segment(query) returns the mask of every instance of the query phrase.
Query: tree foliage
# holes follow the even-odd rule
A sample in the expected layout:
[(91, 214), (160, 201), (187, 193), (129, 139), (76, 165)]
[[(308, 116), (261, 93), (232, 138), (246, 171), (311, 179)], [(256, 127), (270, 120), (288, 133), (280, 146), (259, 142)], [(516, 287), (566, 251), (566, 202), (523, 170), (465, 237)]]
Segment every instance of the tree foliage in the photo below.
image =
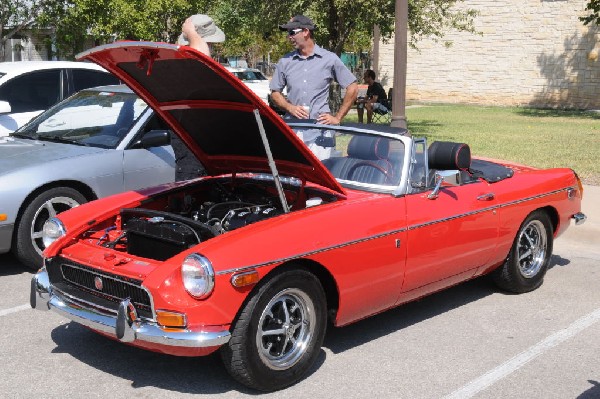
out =
[[(126, 39), (174, 42), (180, 33), (181, 24), (187, 16), (198, 13), (210, 14), (228, 37), (225, 43), (216, 46), (216, 50), (228, 54), (244, 55), (255, 59), (260, 55), (270, 54), (273, 60), (290, 50), (286, 36), (279, 31), (278, 25), (290, 19), (293, 15), (304, 14), (312, 18), (317, 25), (316, 39), (319, 44), (339, 54), (343, 51), (352, 51), (356, 52), (370, 48), (374, 24), (379, 26), (382, 38), (388, 39), (392, 36), (395, 26), (394, 10), (395, 0), (211, 0), (2, 0), (0, 20), (0, 35), (3, 39), (1, 27), (11, 26), (12, 34), (21, 29), (31, 26), (35, 18), (37, 25), (55, 28), (56, 43), (62, 57), (78, 52), (90, 45)], [(410, 41), (413, 47), (424, 37), (440, 39), (451, 29), (474, 32), (473, 21), (476, 11), (456, 6), (465, 0), (408, 0)]]
[(33, 27), (38, 16), (51, 9), (58, 7), (61, 2), (60, 0), (1, 0), (0, 5), (0, 59), (3, 59), (7, 41), (18, 36), (24, 29), (28, 29)]
[(583, 21), (584, 25), (589, 25), (587, 24), (593, 23), (600, 26), (600, 0), (590, 0), (587, 4), (585, 10), (589, 12), (588, 16), (580, 17), (580, 20)]

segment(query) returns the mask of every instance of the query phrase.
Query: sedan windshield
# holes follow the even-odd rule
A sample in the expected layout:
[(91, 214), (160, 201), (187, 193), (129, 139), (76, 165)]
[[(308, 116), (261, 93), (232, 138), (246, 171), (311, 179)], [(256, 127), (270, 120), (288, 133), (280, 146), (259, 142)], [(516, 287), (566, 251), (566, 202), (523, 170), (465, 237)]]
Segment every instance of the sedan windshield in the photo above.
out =
[(102, 91), (86, 90), (79, 93), (50, 109), (12, 135), (44, 141), (50, 141), (105, 148), (115, 148), (126, 135), (137, 120), (147, 107), (146, 103), (132, 93), (116, 91)]

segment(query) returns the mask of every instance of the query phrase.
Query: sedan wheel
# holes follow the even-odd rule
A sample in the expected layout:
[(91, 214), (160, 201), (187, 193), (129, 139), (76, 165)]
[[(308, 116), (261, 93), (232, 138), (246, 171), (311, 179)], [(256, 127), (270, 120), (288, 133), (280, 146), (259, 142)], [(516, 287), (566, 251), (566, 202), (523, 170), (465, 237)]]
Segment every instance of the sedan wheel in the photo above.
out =
[(244, 385), (263, 391), (273, 391), (292, 385), (305, 376), (317, 359), (326, 330), (326, 301), (323, 289), (318, 279), (308, 271), (301, 268), (282, 272), (277, 272), (256, 288), (234, 324), (230, 342), (222, 348), (221, 354), (226, 368), (233, 377)]
[(499, 287), (512, 292), (521, 293), (531, 291), (537, 288), (542, 284), (544, 276), (547, 270), (553, 247), (553, 232), (552, 225), (547, 214), (542, 211), (535, 211), (526, 218), (518, 232), (506, 262), (494, 272), (494, 279)]
[(33, 199), (26, 207), (19, 221), (16, 234), (16, 241), (13, 247), (16, 255), (23, 265), (33, 270), (39, 269), (42, 265), (42, 253), (45, 248), (42, 239), (43, 226), (46, 221), (51, 218), (62, 212), (78, 206), (83, 203), (87, 202), (86, 198), (76, 190), (65, 187), (54, 188), (42, 193)]

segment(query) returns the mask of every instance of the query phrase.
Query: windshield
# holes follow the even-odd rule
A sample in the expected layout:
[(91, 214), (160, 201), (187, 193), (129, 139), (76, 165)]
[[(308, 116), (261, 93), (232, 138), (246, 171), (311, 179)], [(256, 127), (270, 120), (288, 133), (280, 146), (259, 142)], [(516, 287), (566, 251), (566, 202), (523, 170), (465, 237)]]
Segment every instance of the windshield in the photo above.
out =
[(105, 148), (115, 148), (126, 135), (137, 120), (148, 106), (134, 94), (115, 91), (86, 91), (80, 92), (47, 111), (30, 123), (11, 135), (34, 139)]
[(239, 78), (239, 79), (243, 81), (260, 80), (267, 80), (267, 79), (261, 72), (257, 71), (248, 70), (246, 71), (238, 72), (234, 72), (235, 76)]
[(294, 127), (294, 131), (332, 174), (343, 186), (379, 191), (390, 191), (394, 189), (400, 184), (403, 168), (405, 149), (404, 143), (397, 137), (390, 135), (379, 135), (356, 131), (335, 129), (321, 125), (318, 129), (313, 128), (305, 129)]

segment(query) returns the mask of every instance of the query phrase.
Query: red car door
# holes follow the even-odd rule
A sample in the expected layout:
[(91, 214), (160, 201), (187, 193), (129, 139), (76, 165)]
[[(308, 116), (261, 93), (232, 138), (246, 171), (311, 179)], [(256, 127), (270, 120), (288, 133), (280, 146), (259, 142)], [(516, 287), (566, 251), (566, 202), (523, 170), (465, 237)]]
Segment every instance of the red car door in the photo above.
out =
[(407, 259), (406, 272), (400, 302), (408, 300), (459, 282), (472, 276), (478, 268), (486, 263), (494, 253), (498, 241), (499, 221), (491, 185), (485, 182), (479, 181), (458, 186), (444, 186), (436, 199), (428, 199), (427, 195), (432, 191), (406, 195), (407, 223), (408, 232), (406, 241)]

